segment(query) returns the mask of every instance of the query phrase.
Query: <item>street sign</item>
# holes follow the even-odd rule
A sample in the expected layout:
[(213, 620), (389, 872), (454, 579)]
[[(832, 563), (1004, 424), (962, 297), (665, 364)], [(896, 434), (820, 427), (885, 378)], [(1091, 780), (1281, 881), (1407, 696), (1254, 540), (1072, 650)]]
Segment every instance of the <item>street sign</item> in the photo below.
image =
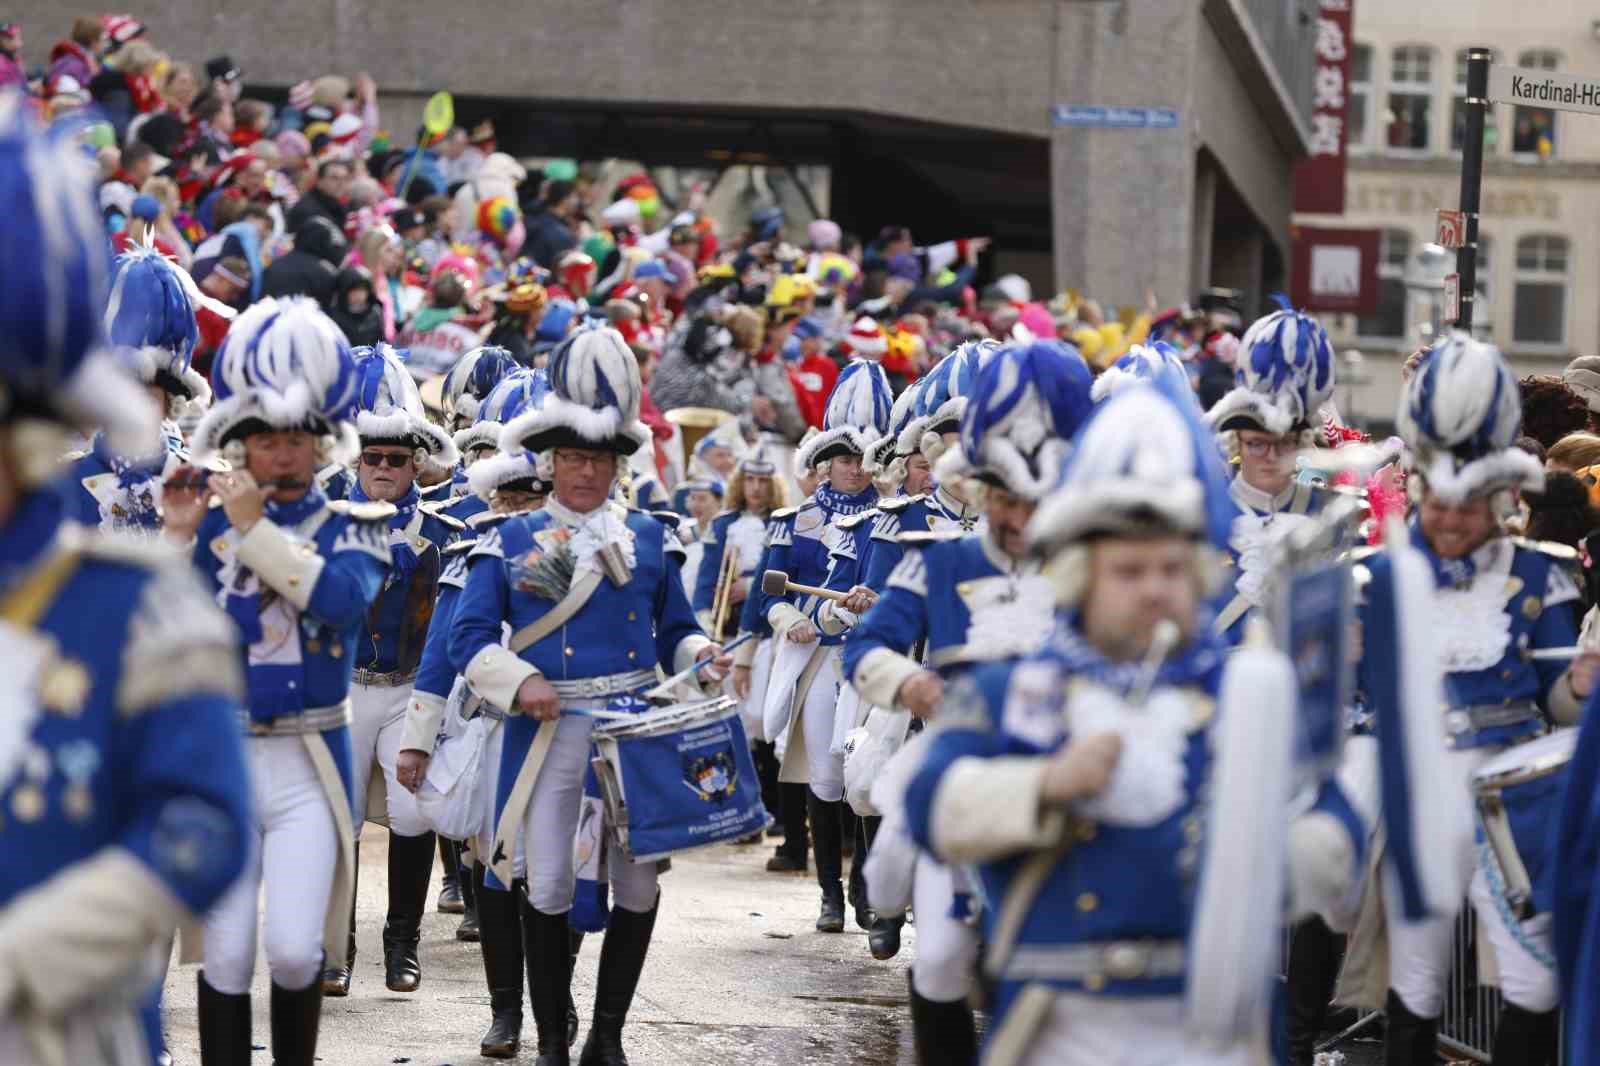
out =
[(1445, 276), (1443, 280), (1443, 307), (1442, 318), (1452, 322), (1457, 322), (1461, 318), (1460, 303), (1460, 276), (1457, 272)]
[(1380, 235), (1378, 229), (1333, 229), (1294, 225), (1291, 229), (1290, 301), (1296, 307), (1311, 311), (1371, 314), (1377, 310), (1379, 290), (1378, 266)]
[(1081, 106), (1057, 105), (1051, 109), (1052, 127), (1102, 128), (1107, 129), (1178, 129), (1178, 111), (1168, 108)]
[(1459, 210), (1440, 208), (1437, 212), (1437, 219), (1435, 244), (1447, 249), (1459, 249), (1465, 245), (1465, 214)]
[(1534, 107), (1546, 107), (1569, 111), (1600, 115), (1600, 77), (1521, 68), (1492, 64), (1489, 68), (1488, 100)]

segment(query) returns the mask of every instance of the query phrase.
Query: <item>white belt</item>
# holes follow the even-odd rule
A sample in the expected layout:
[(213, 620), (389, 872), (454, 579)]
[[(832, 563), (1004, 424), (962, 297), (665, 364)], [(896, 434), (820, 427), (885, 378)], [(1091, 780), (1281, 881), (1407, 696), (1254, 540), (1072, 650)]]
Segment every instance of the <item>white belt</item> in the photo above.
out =
[(317, 708), (308, 708), (301, 712), (281, 715), (266, 723), (253, 720), (245, 709), (238, 711), (242, 729), (250, 736), (285, 736), (318, 733), (349, 724), (351, 717), (351, 705), (348, 697), (336, 705)]
[(591, 699), (634, 692), (641, 688), (652, 686), (657, 680), (656, 671), (642, 669), (595, 677), (567, 680), (545, 679), (563, 699)]
[(1185, 972), (1186, 944), (1178, 939), (1098, 942), (1056, 946), (1018, 945), (1000, 976), (1005, 981), (1079, 981), (1092, 983), (1096, 980), (1125, 980), (1182, 976)]

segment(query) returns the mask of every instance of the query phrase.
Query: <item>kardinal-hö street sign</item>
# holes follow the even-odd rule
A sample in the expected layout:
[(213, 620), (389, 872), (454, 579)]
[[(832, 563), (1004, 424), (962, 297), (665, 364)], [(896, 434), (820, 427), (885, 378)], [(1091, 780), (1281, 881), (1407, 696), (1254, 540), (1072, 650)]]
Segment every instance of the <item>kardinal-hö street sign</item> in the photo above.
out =
[(1489, 100), (1526, 106), (1544, 107), (1600, 115), (1600, 77), (1519, 68), (1492, 64), (1489, 68)]

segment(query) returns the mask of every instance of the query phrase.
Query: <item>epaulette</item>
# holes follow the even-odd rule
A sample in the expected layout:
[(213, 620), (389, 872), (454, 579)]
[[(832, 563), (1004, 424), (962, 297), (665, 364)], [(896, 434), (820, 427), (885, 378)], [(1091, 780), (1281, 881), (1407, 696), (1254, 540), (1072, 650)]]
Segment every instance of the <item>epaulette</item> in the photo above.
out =
[(441, 550), (441, 556), (450, 556), (470, 552), (476, 545), (475, 539), (461, 539), (453, 542)]
[(801, 508), (797, 506), (775, 510), (769, 515), (769, 520), (785, 520), (793, 517), (798, 514)]
[(466, 524), (474, 530), (480, 530), (493, 527), (510, 518), (527, 515), (535, 513), (536, 509), (526, 508), (515, 511), (503, 512), (487, 510), (469, 517)]
[(684, 517), (676, 512), (668, 510), (641, 510), (637, 512), (648, 515), (659, 521), (670, 530), (676, 532)]
[(447, 478), (443, 480), (427, 486), (419, 486), (418, 490), (420, 495), (429, 497), (436, 496), (442, 492), (447, 492), (453, 483), (452, 478)]
[(1578, 561), (1579, 553), (1575, 548), (1559, 542), (1536, 540), (1521, 536), (1513, 536), (1509, 538), (1513, 544), (1519, 547), (1546, 555), (1565, 563), (1572, 563)]
[(877, 517), (876, 509), (870, 509), (860, 513), (836, 520), (835, 524), (839, 529), (851, 530), (869, 520)]
[(1360, 562), (1384, 551), (1383, 545), (1362, 545), (1350, 549), (1343, 554), (1342, 559), (1354, 562)]
[(90, 449), (78, 449), (80, 450), (69, 451), (63, 458), (63, 462), (68, 463), (73, 463), (85, 457), (90, 454)]
[(967, 535), (966, 531), (956, 530), (946, 530), (942, 531), (920, 531), (902, 532), (895, 538), (898, 543), (910, 545), (925, 545), (937, 542), (959, 540)]
[(344, 515), (361, 522), (372, 522), (390, 519), (399, 512), (393, 504), (380, 501), (362, 501), (334, 500), (328, 502), (327, 507), (336, 514)]
[(877, 508), (886, 513), (895, 514), (905, 509), (912, 503), (926, 499), (928, 494), (919, 494), (912, 496), (896, 497), (880, 500)]
[(443, 513), (443, 509), (454, 501), (442, 501), (435, 503), (419, 504), (419, 510), (431, 517), (438, 520), (453, 529), (459, 530), (467, 528), (465, 522), (450, 515)]

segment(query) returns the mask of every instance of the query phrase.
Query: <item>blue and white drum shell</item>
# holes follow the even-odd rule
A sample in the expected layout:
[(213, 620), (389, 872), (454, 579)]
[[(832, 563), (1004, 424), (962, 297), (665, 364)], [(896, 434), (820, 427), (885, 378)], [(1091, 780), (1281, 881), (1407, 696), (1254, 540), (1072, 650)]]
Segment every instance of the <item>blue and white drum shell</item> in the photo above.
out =
[(1554, 832), (1578, 731), (1566, 727), (1501, 752), (1483, 764), (1471, 776), (1480, 829), (1494, 864), (1488, 872), (1491, 886), (1497, 889), (1519, 921), (1550, 911), (1552, 904), (1551, 864)]
[(635, 863), (654, 861), (678, 853), (742, 838), (765, 829), (773, 821), (761, 801), (759, 783), (737, 703), (726, 696), (670, 706), (595, 728), (592, 736), (595, 752), (593, 764), (618, 847)]

